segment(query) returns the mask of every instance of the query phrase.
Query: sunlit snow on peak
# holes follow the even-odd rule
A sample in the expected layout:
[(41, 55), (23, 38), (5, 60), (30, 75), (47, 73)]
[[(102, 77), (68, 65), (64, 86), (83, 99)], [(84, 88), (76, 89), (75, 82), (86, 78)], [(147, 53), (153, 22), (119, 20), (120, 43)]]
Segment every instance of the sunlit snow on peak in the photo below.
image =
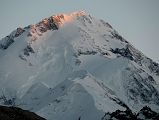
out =
[(87, 14), (83, 11), (79, 11), (75, 12), (67, 14), (59, 14), (52, 16), (55, 22), (56, 21), (58, 23), (60, 24), (58, 25), (63, 25), (64, 23), (68, 23), (74, 20), (75, 18), (86, 15)]

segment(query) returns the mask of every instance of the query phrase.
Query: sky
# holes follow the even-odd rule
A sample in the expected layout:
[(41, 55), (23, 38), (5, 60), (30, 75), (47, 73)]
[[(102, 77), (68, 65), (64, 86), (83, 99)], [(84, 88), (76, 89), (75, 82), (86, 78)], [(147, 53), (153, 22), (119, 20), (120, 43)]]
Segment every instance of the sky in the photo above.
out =
[(131, 43), (138, 49), (146, 55), (159, 63), (159, 0), (64, 0), (8, 0), (0, 0), (0, 39), (6, 36), (11, 32), (18, 27), (24, 27), (30, 24), (34, 24), (38, 22), (42, 19), (59, 13), (68, 13), (76, 11), (84, 10), (88, 14), (97, 18), (102, 19), (109, 23), (127, 40)]

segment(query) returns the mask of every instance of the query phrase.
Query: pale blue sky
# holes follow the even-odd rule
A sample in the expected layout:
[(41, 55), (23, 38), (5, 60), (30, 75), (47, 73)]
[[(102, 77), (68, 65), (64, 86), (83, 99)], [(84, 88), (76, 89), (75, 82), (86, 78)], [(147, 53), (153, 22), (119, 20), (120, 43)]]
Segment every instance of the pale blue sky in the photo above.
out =
[(103, 19), (111, 24), (116, 30), (136, 47), (149, 57), (150, 57), (159, 63), (159, 0), (86, 0), (47, 0), (0, 0), (0, 38), (4, 37), (19, 26), (24, 27), (30, 24), (33, 24), (39, 21), (43, 18), (48, 17), (54, 14), (59, 13), (66, 13), (80, 10), (84, 10), (88, 13), (95, 17)]

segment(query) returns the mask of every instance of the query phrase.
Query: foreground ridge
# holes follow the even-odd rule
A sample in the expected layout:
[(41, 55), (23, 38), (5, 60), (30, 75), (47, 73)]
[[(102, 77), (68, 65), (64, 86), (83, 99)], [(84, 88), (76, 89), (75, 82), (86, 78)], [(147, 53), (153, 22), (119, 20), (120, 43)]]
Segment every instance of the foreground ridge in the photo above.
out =
[(26, 111), (28, 110), (23, 110), (19, 108), (14, 107), (0, 106), (0, 120), (47, 120), (39, 116), (32, 112)]

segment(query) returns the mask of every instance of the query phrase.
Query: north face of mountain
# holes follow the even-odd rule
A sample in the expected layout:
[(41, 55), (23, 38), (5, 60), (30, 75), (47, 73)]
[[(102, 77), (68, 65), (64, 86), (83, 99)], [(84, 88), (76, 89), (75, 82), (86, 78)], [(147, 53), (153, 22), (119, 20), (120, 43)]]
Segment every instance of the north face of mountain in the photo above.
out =
[(82, 11), (68, 14), (62, 14), (54, 15), (48, 18), (43, 19), (39, 23), (22, 28), (18, 28), (0, 41), (0, 105), (6, 105), (17, 106), (21, 108), (29, 110), (49, 120), (75, 120), (80, 118), (83, 120), (96, 120), (102, 118), (105, 113), (109, 112), (113, 112), (117, 110), (124, 111), (128, 109), (136, 113), (141, 110), (145, 106), (149, 106), (154, 111), (159, 112), (159, 64), (147, 57), (119, 34), (110, 24), (102, 20), (97, 19), (89, 15)]

